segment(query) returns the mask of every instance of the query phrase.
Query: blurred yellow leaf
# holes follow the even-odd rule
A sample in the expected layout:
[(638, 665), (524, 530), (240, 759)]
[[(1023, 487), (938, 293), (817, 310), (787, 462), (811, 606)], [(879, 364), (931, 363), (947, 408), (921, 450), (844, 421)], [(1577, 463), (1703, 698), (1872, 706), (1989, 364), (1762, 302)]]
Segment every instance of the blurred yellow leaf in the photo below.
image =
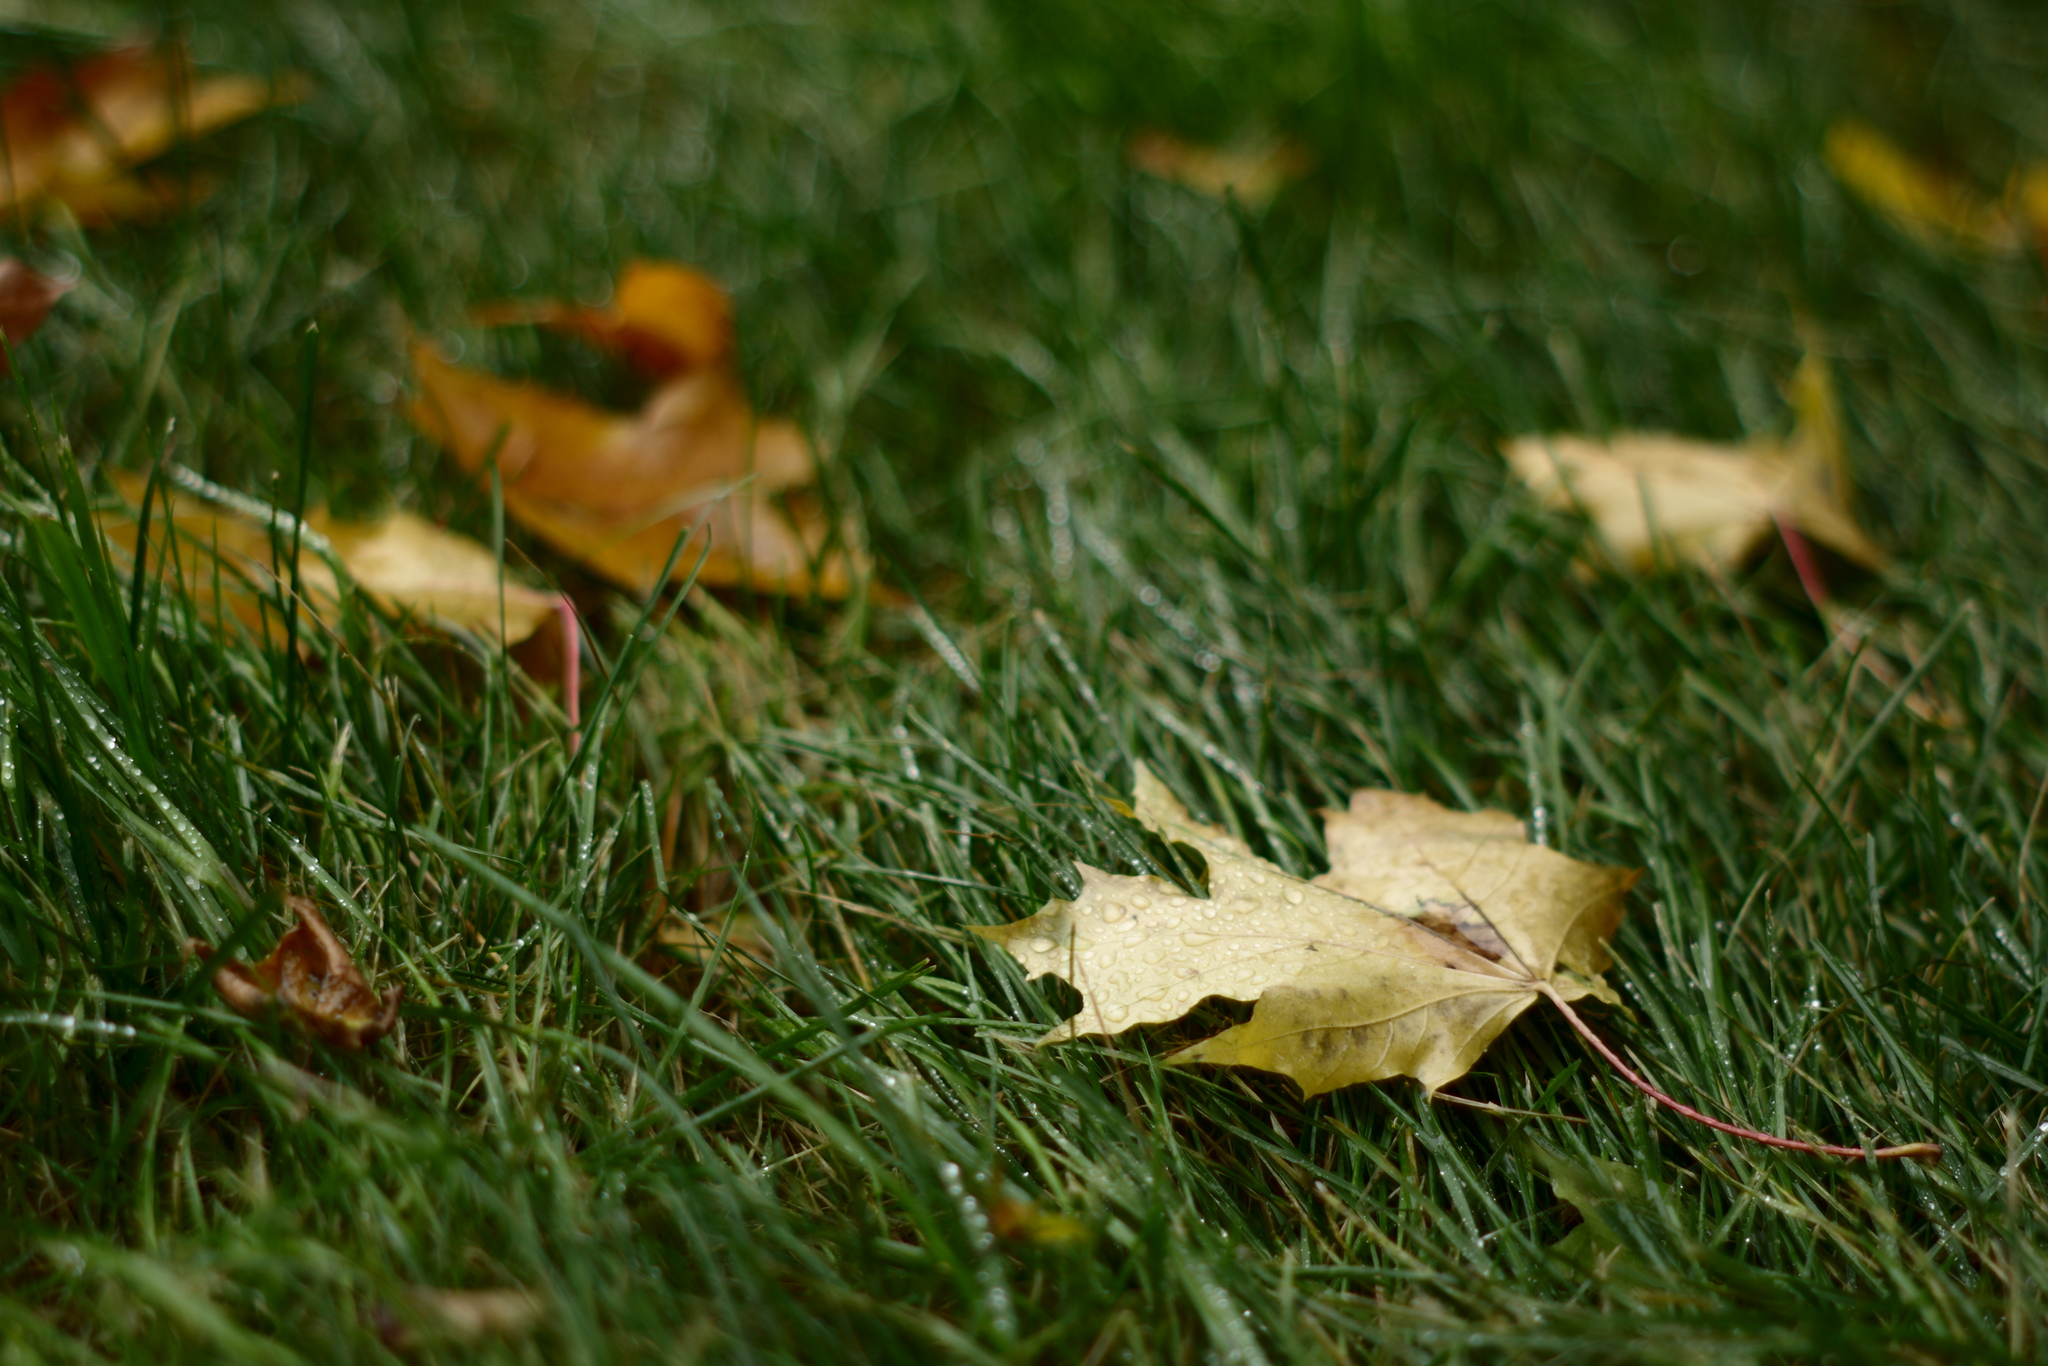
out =
[(1504, 443), (1503, 453), (1513, 471), (1542, 499), (1555, 507), (1580, 509), (1589, 517), (1619, 564), (1638, 569), (1653, 565), (1660, 543), (1680, 560), (1723, 570), (1737, 565), (1782, 521), (1845, 556), (1871, 568), (1883, 567), (1887, 557), (1859, 527), (1849, 506), (1850, 485), (1832, 390), (1823, 362), (1811, 356), (1801, 366), (1792, 388), (1800, 422), (1791, 439), (1727, 446), (1656, 432), (1622, 432), (1604, 440), (1575, 435), (1523, 436)]
[[(709, 535), (709, 553), (699, 577), (703, 583), (842, 597), (852, 589), (851, 553), (842, 547), (826, 553), (833, 526), (817, 502), (798, 491), (816, 478), (811, 446), (793, 423), (757, 419), (728, 363), (729, 305), (723, 293), (691, 271), (642, 263), (628, 269), (612, 309), (602, 314), (550, 305), (485, 311), (485, 319), (544, 322), (599, 337), (667, 378), (634, 415), (611, 412), (536, 385), (510, 382), (452, 364), (423, 344), (413, 350), (422, 393), (412, 409), (416, 424), (447, 447), (464, 469), (482, 476), (495, 457), (508, 513), (558, 548), (631, 592), (655, 589), (677, 539), (701, 521)], [(678, 559), (676, 577), (688, 575), (698, 559), (694, 548)]]
[(1845, 119), (1828, 129), (1823, 152), (1832, 172), (1861, 199), (1887, 214), (1904, 229), (1927, 242), (1949, 242), (1974, 250), (2003, 252), (2022, 247), (2021, 213), (2030, 206), (1990, 200), (1919, 162), (1879, 132), (1857, 121)]
[(302, 85), (295, 77), (280, 83), (239, 75), (197, 78), (181, 45), (123, 47), (66, 68), (43, 66), (29, 72), (0, 95), (0, 210), (55, 201), (66, 203), (85, 221), (128, 216), (161, 207), (171, 190), (126, 176), (129, 168), (159, 155), (177, 144), (302, 96)]
[(998, 1189), (986, 1202), (990, 1229), (997, 1237), (1006, 1241), (1049, 1247), (1081, 1247), (1092, 1241), (1092, 1233), (1086, 1224), (1070, 1216), (1040, 1207), (1036, 1202), (1011, 1196)]
[[(387, 610), (439, 629), (462, 629), (492, 640), (500, 635), (500, 587), (496, 557), (482, 545), (402, 510), (371, 522), (343, 522), (318, 511), (308, 514), (299, 562), (302, 593), (314, 617), (331, 618), (338, 601), (338, 582), (322, 547), (341, 564), (355, 584)], [(267, 521), (193, 496), (164, 481), (152, 517), (146, 573), (168, 572), (217, 630), (232, 616), (260, 635), (282, 627), (274, 565), (280, 561)], [(507, 644), (528, 638), (558, 609), (559, 597), (507, 580), (503, 584), (502, 623)], [(140, 531), (137, 513), (148, 481), (144, 475), (115, 471), (111, 480), (132, 509), (102, 512), (98, 521), (111, 546), (131, 565)], [(277, 537), (287, 558), (291, 539), (288, 520)]]
[(1125, 148), (1131, 164), (1141, 171), (1219, 200), (1233, 197), (1250, 208), (1264, 207), (1286, 185), (1312, 170), (1315, 159), (1307, 149), (1292, 140), (1282, 139), (1227, 148), (1191, 143), (1164, 131), (1146, 130), (1132, 135)]

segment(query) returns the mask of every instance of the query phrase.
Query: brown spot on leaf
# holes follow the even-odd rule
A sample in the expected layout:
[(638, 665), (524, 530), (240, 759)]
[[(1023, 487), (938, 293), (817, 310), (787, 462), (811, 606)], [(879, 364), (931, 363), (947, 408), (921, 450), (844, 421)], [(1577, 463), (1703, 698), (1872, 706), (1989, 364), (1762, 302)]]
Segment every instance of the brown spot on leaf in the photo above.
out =
[(1503, 962), (1509, 955), (1509, 946), (1492, 924), (1471, 905), (1430, 902), (1416, 917), (1418, 923), (1435, 932), (1458, 941), (1461, 946), (1493, 962)]

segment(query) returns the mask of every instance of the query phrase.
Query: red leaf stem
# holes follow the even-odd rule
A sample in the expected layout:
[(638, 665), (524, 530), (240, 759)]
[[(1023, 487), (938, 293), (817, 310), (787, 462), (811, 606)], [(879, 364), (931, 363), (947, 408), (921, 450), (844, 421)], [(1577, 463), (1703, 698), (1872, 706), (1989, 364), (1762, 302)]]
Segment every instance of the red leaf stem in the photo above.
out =
[(1659, 1104), (1713, 1129), (1764, 1145), (1808, 1153), (1830, 1155), (1852, 1160), (1908, 1157), (1923, 1161), (1937, 1161), (1943, 1152), (1939, 1144), (1923, 1142), (1876, 1149), (1812, 1143), (1784, 1138), (1717, 1120), (1665, 1094), (1631, 1069), (1591, 1028), (1549, 983), (1542, 983), (1538, 986), (1562, 1012), (1574, 1028), (1608, 1064), (1630, 1083)]

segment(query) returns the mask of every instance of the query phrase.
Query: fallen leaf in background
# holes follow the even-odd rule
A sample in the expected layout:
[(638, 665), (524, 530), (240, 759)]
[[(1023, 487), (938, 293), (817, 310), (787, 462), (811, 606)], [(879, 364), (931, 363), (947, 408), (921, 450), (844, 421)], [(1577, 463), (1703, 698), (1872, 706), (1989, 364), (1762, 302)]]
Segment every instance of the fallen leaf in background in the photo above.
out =
[[(284, 900), (300, 923), (282, 936), (270, 955), (253, 966), (230, 961), (215, 972), (214, 987), (230, 1007), (243, 1016), (259, 1017), (281, 1006), (302, 1028), (336, 1047), (357, 1051), (389, 1033), (396, 1023), (404, 986), (393, 986), (378, 997), (311, 900), (291, 895)], [(188, 950), (202, 959), (212, 957), (212, 947), (195, 939), (186, 941)]]
[(664, 968), (683, 962), (704, 967), (720, 954), (721, 936), (726, 966), (745, 972), (754, 963), (772, 963), (776, 953), (751, 912), (732, 912), (722, 916), (705, 918), (702, 927), (674, 910), (667, 913), (656, 927), (651, 944)]
[(1300, 144), (1286, 138), (1229, 149), (1191, 143), (1163, 131), (1147, 130), (1132, 135), (1125, 150), (1132, 165), (1145, 173), (1217, 199), (1234, 198), (1252, 209), (1265, 206), (1286, 185), (1312, 170), (1316, 158)]
[(998, 1190), (986, 1200), (990, 1231), (1001, 1240), (1050, 1247), (1079, 1247), (1091, 1241), (1093, 1236), (1087, 1225), (1067, 1215), (1041, 1208), (1036, 1202), (1007, 1195)]
[(697, 271), (669, 262), (633, 261), (621, 273), (610, 305), (598, 309), (550, 302), (494, 305), (476, 311), (476, 319), (486, 325), (541, 324), (579, 335), (597, 345), (626, 356), (647, 375), (659, 379), (723, 364), (731, 350), (733, 326), (729, 297), (713, 280)]
[(407, 614), (438, 629), (462, 628), (493, 641), (499, 637), (501, 622), (506, 643), (516, 643), (532, 635), (559, 609), (560, 597), (505, 579), (501, 595), (497, 558), (481, 544), (440, 527), (408, 511), (397, 510), (368, 523), (336, 521), (319, 511), (308, 516), (308, 529), (323, 535), (355, 584), (392, 614)]
[(472, 1344), (491, 1338), (507, 1340), (525, 1337), (540, 1325), (546, 1313), (546, 1303), (536, 1292), (522, 1288), (466, 1290), (413, 1287), (405, 1295), (411, 1324), (385, 1305), (374, 1311), (373, 1323), (383, 1344), (392, 1351), (406, 1352), (426, 1342)]
[[(340, 600), (337, 578), (321, 548), (339, 561), (357, 586), (390, 613), (407, 615), (438, 630), (461, 629), (495, 641), (500, 629), (500, 588), (496, 557), (482, 545), (401, 510), (372, 522), (339, 521), (317, 511), (308, 514), (299, 559), (301, 590), (314, 617), (331, 618)], [(159, 504), (153, 509), (145, 573), (154, 575), (166, 562), (175, 566), (176, 581), (216, 631), (232, 616), (258, 635), (283, 626), (273, 565), (290, 555), (289, 515), (279, 534), (283, 557), (274, 549), (268, 522), (259, 504), (245, 509), (202, 498), (166, 479), (159, 484)], [(113, 472), (110, 479), (132, 510), (101, 512), (98, 519), (102, 533), (132, 568), (147, 477), (139, 473)], [(503, 586), (502, 624), (508, 645), (528, 638), (559, 609), (560, 598), (505, 579)], [(167, 542), (166, 525), (176, 532)]]
[[(852, 588), (849, 551), (825, 552), (834, 528), (817, 500), (795, 491), (816, 479), (811, 446), (791, 422), (757, 419), (729, 363), (730, 307), (723, 293), (691, 271), (642, 263), (629, 268), (612, 310), (599, 313), (550, 305), (486, 311), (486, 319), (537, 319), (603, 338), (645, 363), (664, 367), (665, 381), (636, 415), (614, 413), (532, 384), (514, 383), (452, 364), (423, 344), (413, 349), (422, 392), (411, 413), (416, 423), (451, 451), (464, 469), (482, 475), (495, 454), (507, 512), (556, 547), (629, 591), (644, 594), (656, 588), (677, 539), (702, 521), (711, 547), (698, 581), (843, 598)], [(698, 557), (693, 547), (676, 562), (675, 577), (689, 575)]]
[(276, 105), (302, 98), (297, 78), (280, 83), (239, 75), (196, 77), (182, 45), (124, 47), (70, 66), (43, 66), (26, 73), (0, 97), (0, 210), (62, 201), (86, 222), (140, 214), (176, 201), (185, 186), (152, 184), (126, 175), (130, 167), (164, 153), (182, 140), (190, 140)]
[[(14, 258), (0, 258), (0, 329), (10, 346), (18, 347), (38, 329), (58, 299), (74, 287), (72, 283), (61, 283), (33, 270)], [(8, 365), (6, 357), (0, 354), (0, 374), (7, 373)]]
[(1859, 527), (1849, 506), (1850, 485), (1838, 414), (1825, 364), (1809, 355), (1791, 386), (1799, 423), (1791, 439), (1730, 446), (1654, 432), (1623, 432), (1602, 441), (1578, 435), (1524, 436), (1507, 441), (1501, 449), (1512, 470), (1542, 499), (1554, 507), (1582, 509), (1621, 564), (1638, 570), (1655, 564), (1658, 544), (1667, 545), (1677, 559), (1720, 570), (1732, 568), (1784, 523), (1868, 568), (1882, 568), (1887, 558)]
[(1959, 183), (1921, 164), (1877, 131), (1855, 120), (1837, 122), (1826, 134), (1824, 154), (1832, 172), (1856, 195), (1926, 242), (1946, 239), (1975, 250), (2008, 251), (2019, 249), (2022, 239), (2013, 204), (1991, 202)]
[(1195, 823), (1162, 784), (1141, 768), (1134, 801), (1137, 820), (1169, 840), (1188, 842), (1208, 860), (1210, 897), (1191, 898), (1157, 877), (1115, 875), (1082, 864), (1083, 894), (1072, 902), (1055, 899), (1029, 920), (976, 931), (1007, 948), (1035, 977), (1051, 973), (1071, 982), (1084, 997), (1078, 1014), (1045, 1036), (1046, 1043), (1176, 1019), (1208, 995), (1256, 1002), (1251, 1020), (1174, 1054), (1167, 1061), (1247, 1066), (1286, 1074), (1311, 1096), (1356, 1083), (1409, 1075), (1432, 1092), (1465, 1074), (1506, 1026), (1541, 995), (1617, 999), (1598, 977), (1611, 963), (1605, 945), (1622, 917), (1621, 897), (1635, 873), (1585, 864), (1525, 841), (1519, 821), (1505, 812), (1454, 813), (1421, 796), (1361, 789), (1346, 812), (1325, 813), (1332, 871), (1307, 882), (1284, 872), (1217, 828)]

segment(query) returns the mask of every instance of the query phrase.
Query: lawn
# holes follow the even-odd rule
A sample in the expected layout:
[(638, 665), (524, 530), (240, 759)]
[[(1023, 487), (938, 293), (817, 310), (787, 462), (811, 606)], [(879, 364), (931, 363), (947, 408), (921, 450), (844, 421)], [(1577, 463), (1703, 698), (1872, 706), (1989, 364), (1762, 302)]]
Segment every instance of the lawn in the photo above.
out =
[[(140, 32), (182, 35), (200, 72), (302, 73), (304, 98), (171, 151), (156, 170), (187, 192), (146, 222), (9, 214), (0, 251), (78, 284), (15, 356), (0, 418), (0, 1361), (1805, 1362), (2036, 1360), (2043, 1347), (2048, 710), (2048, 276), (2028, 237), (1992, 250), (1903, 225), (1848, 193), (1822, 155), (1831, 125), (1860, 118), (1991, 203), (2048, 154), (2048, 33), (2025, 5), (1800, 3), (898, 4), (248, 0), (233, 8), (0, 0), (0, 81)], [(1320, 812), (1371, 786), (1509, 813), (1570, 856), (1638, 870), (1595, 1029), (1667, 1092), (1721, 1119), (1815, 1143), (1942, 1145), (1938, 1162), (1854, 1162), (1751, 1145), (1648, 1104), (1547, 1008), (1531, 1010), (1436, 1100), (1404, 1079), (1311, 1097), (1272, 1073), (1164, 1065), (1172, 1050), (1247, 1014), (1213, 998), (1186, 1020), (1034, 1049), (1080, 998), (972, 933), (1079, 891), (1077, 866), (1203, 878), (1123, 806), (1142, 764), (1195, 812), (1302, 876), (1327, 866)], [(548, 547), (411, 421), (412, 343), (611, 402), (635, 382), (593, 350), (472, 315), (503, 299), (600, 301), (635, 258), (688, 262), (730, 289), (747, 392), (808, 431), (866, 570), (846, 600), (723, 586), (632, 596)], [(254, 498), (363, 516), (401, 506), (477, 538), (517, 581), (566, 593), (585, 623), (573, 742), (560, 645), (425, 631), (356, 596), (295, 638), (228, 628), (105, 557), (92, 513), (161, 456)], [(1888, 558), (1875, 570), (1819, 551), (1820, 589), (1775, 538), (1731, 569), (1606, 567), (1585, 520), (1532, 499), (1498, 453), (1518, 433), (1658, 429), (1732, 443), (1787, 434), (1791, 377), (1809, 354), (1832, 367), (1859, 519)], [(185, 939), (253, 961), (288, 924), (285, 896), (313, 898), (376, 986), (404, 985), (399, 1028), (359, 1053), (229, 1009)], [(1297, 175), (1271, 198), (1210, 196), (1134, 167), (1131, 140), (1153, 130), (1216, 146), (1291, 139)]]

